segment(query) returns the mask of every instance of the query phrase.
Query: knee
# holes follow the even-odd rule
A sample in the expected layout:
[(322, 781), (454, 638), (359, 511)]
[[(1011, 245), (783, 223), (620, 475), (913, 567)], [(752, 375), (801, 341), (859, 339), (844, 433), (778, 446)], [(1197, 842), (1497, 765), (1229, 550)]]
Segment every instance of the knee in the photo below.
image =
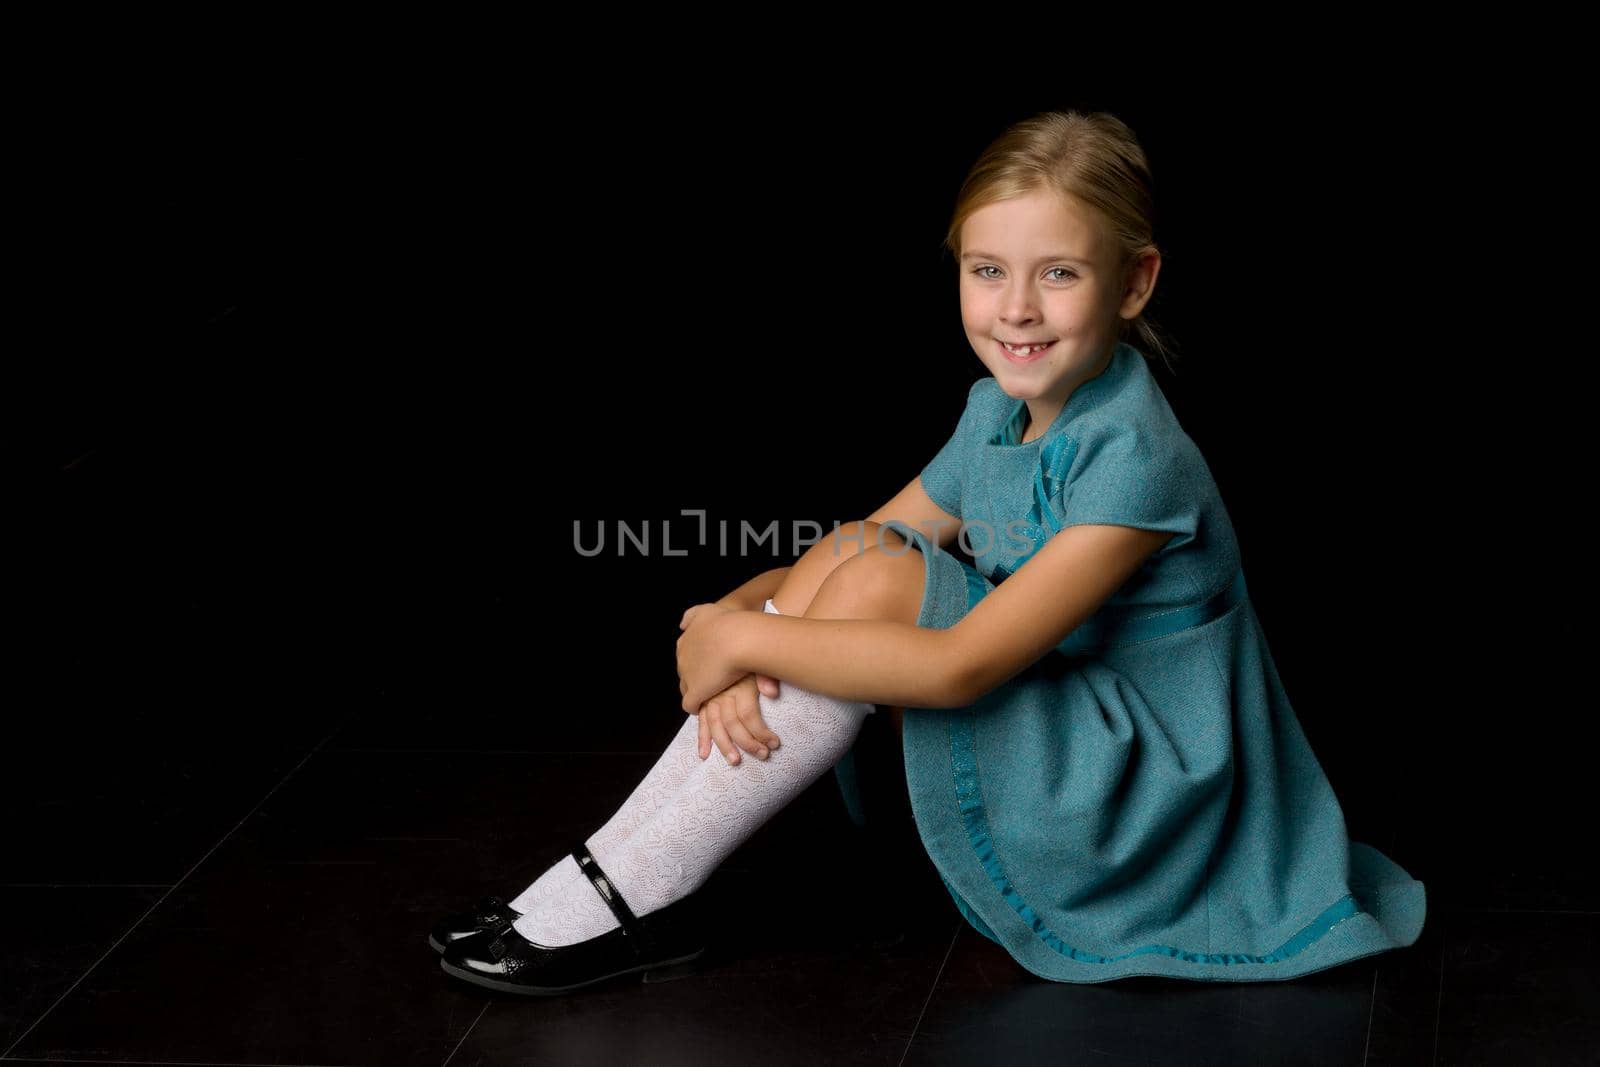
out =
[(859, 520), (840, 524), (819, 541), (811, 550), (833, 557), (836, 566), (848, 560), (857, 558), (875, 549), (885, 550), (890, 553), (902, 553), (911, 551), (911, 542), (897, 529), (872, 520)]
[[(917, 555), (911, 543), (893, 528), (872, 520), (860, 520), (840, 525), (817, 541), (796, 563), (774, 599), (775, 606), (785, 614), (811, 614), (810, 606), (827, 583), (848, 563), (857, 563), (877, 549), (880, 555), (908, 554)], [(858, 570), (848, 578), (838, 581), (829, 596), (845, 598), (848, 590), (850, 598), (861, 596), (858, 584), (866, 575)], [(844, 603), (836, 601), (832, 610), (839, 611)], [(838, 618), (851, 616), (831, 614), (821, 617)]]
[(807, 610), (806, 615), (824, 618), (882, 618), (914, 622), (918, 616), (923, 593), (925, 567), (920, 552), (903, 540), (900, 547), (890, 547), (887, 534), (883, 545), (869, 544), (866, 549), (838, 566), (825, 580)]

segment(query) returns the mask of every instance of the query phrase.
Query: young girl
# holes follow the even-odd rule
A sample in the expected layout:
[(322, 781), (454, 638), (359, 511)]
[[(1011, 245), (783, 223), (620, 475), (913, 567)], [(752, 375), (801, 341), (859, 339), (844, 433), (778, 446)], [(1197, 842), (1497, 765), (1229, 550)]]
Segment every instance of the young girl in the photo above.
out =
[[(1298, 724), (1246, 591), (1237, 539), (1204, 458), (1179, 425), (1132, 338), (1157, 351), (1161, 341), (1142, 315), (1159, 275), (1148, 164), (1134, 133), (1110, 114), (1042, 113), (1009, 129), (983, 152), (962, 186), (946, 240), (958, 266), (961, 316), (970, 345), (991, 373), (973, 384), (954, 434), (915, 479), (864, 522), (843, 527), (796, 561), (684, 615), (677, 657), (685, 722), (665, 754), (609, 823), (507, 904), (494, 897), (440, 923), (432, 936), (446, 972), (499, 990), (552, 994), (619, 974), (685, 965), (705, 949), (697, 892), (717, 865), (775, 812), (849, 753), (867, 713), (884, 704), (901, 731), (913, 814), (923, 843), (964, 919), (1039, 977), (1073, 983), (1153, 974), (1206, 981), (1281, 981), (1415, 942), (1425, 918), (1424, 887), (1376, 849), (1349, 841), (1339, 803)], [(977, 568), (947, 551), (963, 529)]]

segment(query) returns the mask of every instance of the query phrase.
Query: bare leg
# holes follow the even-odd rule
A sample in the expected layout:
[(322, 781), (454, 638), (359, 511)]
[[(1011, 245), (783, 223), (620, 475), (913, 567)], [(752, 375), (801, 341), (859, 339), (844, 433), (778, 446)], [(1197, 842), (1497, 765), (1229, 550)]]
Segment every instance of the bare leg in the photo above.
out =
[(868, 520), (842, 524), (807, 550), (794, 565), (771, 599), (780, 613), (787, 615), (804, 615), (809, 613), (810, 604), (825, 581), (843, 564), (873, 547), (883, 545), (884, 554), (902, 554), (920, 561), (920, 556), (896, 530)]
[[(774, 606), (783, 614), (811, 614), (810, 605), (818, 590), (835, 569), (867, 548), (882, 544), (886, 554), (894, 554), (915, 564), (908, 569), (919, 573), (901, 575), (901, 580), (872, 606), (880, 617), (915, 623), (920, 611), (924, 583), (920, 580), (922, 563), (920, 554), (896, 529), (868, 520), (844, 524), (808, 550), (794, 566), (773, 597)], [(899, 738), (903, 736), (903, 707), (886, 706), (886, 710)], [(844, 617), (827, 613), (817, 617)], [(850, 605), (857, 610), (867, 605)], [(846, 605), (834, 604), (836, 610)]]

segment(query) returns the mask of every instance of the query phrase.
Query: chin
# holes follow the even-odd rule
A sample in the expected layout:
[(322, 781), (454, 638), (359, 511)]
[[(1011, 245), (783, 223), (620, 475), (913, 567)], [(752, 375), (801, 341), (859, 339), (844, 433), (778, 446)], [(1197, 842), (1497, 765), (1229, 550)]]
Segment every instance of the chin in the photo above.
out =
[(1013, 400), (1032, 400), (1040, 397), (1044, 394), (1034, 390), (1018, 390), (1007, 388), (1002, 384), (1002, 392), (1008, 397)]
[(1044, 395), (1044, 390), (1040, 388), (1043, 383), (1035, 378), (1018, 381), (1015, 375), (1017, 368), (1006, 367), (990, 369), (1003, 391), (1014, 398), (1035, 397)]

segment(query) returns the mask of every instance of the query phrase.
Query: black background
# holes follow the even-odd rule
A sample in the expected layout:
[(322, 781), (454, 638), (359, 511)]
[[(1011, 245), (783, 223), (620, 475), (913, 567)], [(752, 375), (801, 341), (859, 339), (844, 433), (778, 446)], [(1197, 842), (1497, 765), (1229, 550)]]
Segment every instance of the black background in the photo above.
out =
[[(27, 560), (26, 660), (20, 753), (46, 766), (106, 737), (130, 748), (183, 736), (224, 753), (242, 731), (349, 723), (374, 744), (414, 719), (459, 732), (537, 720), (555, 748), (659, 748), (662, 718), (678, 721), (673, 645), (682, 611), (791, 556), (721, 557), (681, 508), (752, 525), (844, 522), (865, 515), (914, 477), (953, 429), (968, 385), (984, 372), (961, 332), (954, 269), (940, 247), (959, 180), (983, 146), (1011, 121), (1059, 106), (1112, 110), (1139, 132), (1154, 167), (1164, 264), (1150, 312), (1179, 343), (1178, 371), (1156, 370), (1177, 415), (1207, 457), (1239, 534), (1252, 595), (1295, 709), (1344, 806), (1353, 838), (1377, 844), (1436, 892), (1469, 898), (1490, 880), (1571, 881), (1571, 813), (1587, 805), (1578, 619), (1584, 568), (1550, 522), (1577, 514), (1589, 492), (1576, 470), (1580, 397), (1562, 384), (1589, 354), (1559, 332), (1561, 294), (1531, 236), (1564, 194), (1539, 157), (1526, 103), (1467, 88), (1130, 93), (1080, 87), (999, 103), (991, 96), (755, 94), (638, 84), (623, 104), (523, 84), (516, 93), (379, 81), (300, 92), (285, 71), (266, 91), (216, 96), (197, 84), (135, 105), (107, 93), (40, 127), (53, 147), (27, 160), (38, 190), (26, 213), (47, 237), (19, 294), (44, 327), (23, 338), (40, 427), (26, 438), (50, 489), (26, 525), (44, 534)], [(651, 529), (651, 553), (617, 555), (616, 523)], [(607, 551), (588, 559), (574, 550), (574, 528), (608, 527)], [(682, 557), (659, 551), (665, 522)]]

